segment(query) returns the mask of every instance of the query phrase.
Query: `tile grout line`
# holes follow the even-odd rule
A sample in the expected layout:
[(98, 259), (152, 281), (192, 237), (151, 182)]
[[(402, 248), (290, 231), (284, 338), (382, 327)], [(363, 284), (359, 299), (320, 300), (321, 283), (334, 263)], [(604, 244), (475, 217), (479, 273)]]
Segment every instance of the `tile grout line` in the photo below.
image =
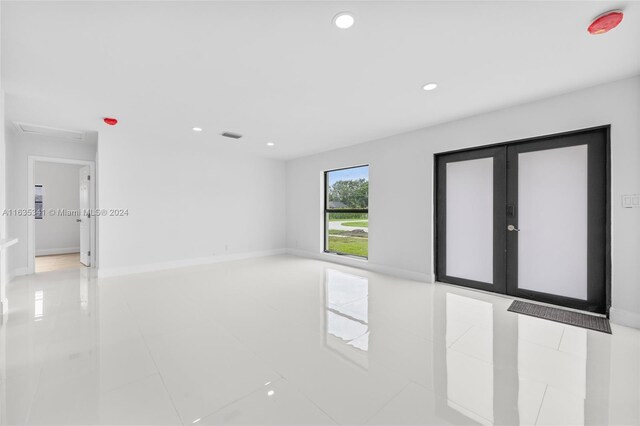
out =
[[(203, 415), (199, 418), (203, 419), (207, 417), (211, 416), (240, 401), (254, 394), (259, 393), (260, 389), (264, 387), (264, 385), (254, 389), (242, 395), (214, 410), (213, 411)], [(276, 379), (274, 383), (276, 383), (284, 379)]]
[(413, 380), (409, 380), (407, 384), (399, 390), (399, 391), (389, 398), (389, 400), (385, 403), (377, 410), (369, 416), (364, 420), (363, 424), (366, 424), (377, 415), (392, 402), (403, 392), (409, 387), (412, 383), (422, 387), (424, 387), (418, 383), (414, 382)]
[[(280, 377), (275, 381), (284, 381), (293, 387), (305, 399), (330, 419), (335, 425), (340, 425), (337, 421), (321, 407), (312, 400), (312, 399), (296, 386), (288, 380), (286, 378), (283, 373), (276, 368), (272, 367), (268, 359), (266, 359), (258, 353), (253, 350), (250, 345), (246, 343), (243, 339), (234, 332), (230, 330), (228, 332), (230, 337), (234, 339), (237, 343), (241, 345), (244, 349), (258, 360), (264, 363), (265, 367), (277, 374)], [(210, 413), (201, 417), (204, 418), (216, 414), (224, 408), (259, 391), (259, 387), (258, 389), (238, 398), (237, 399)], [(224, 324), (219, 323), (216, 319), (212, 318), (208, 318), (220, 327), (224, 327)]]
[[(333, 422), (337, 425), (340, 425), (336, 420), (321, 407), (317, 404), (307, 395), (301, 390), (287, 379), (277, 368), (273, 368), (268, 360), (252, 349), (240, 336), (236, 335), (233, 331), (229, 330), (229, 336), (235, 340), (239, 344), (249, 353), (253, 355), (256, 359), (261, 361), (269, 370), (275, 372), (279, 377), (275, 382), (284, 381), (290, 385), (304, 398), (325, 415)], [(202, 417), (203, 418), (213, 415), (230, 405), (243, 399), (259, 391), (259, 388), (254, 391), (242, 396), (218, 409)], [(208, 319), (217, 325), (223, 327), (224, 325), (219, 323), (216, 319), (210, 318)]]
[(566, 329), (566, 327), (563, 327), (561, 336), (558, 342), (558, 344), (556, 350), (560, 351), (560, 347), (562, 343)]
[(538, 411), (536, 417), (534, 424), (535, 425), (537, 425), (539, 418), (541, 412), (542, 406), (544, 402), (547, 390), (549, 385), (545, 385), (545, 389), (543, 393), (543, 394)]
[(339, 425), (340, 423), (335, 419), (310, 397), (303, 391), (300, 389), (295, 385), (287, 380), (283, 377), (282, 381), (283, 380), (288, 383), (298, 392), (299, 392), (302, 397), (308, 401), (315, 407), (330, 419), (335, 425)]
[(262, 363), (264, 367), (273, 372), (281, 379), (285, 379), (285, 375), (276, 368), (272, 368), (271, 364), (267, 358), (263, 357), (260, 353), (255, 351), (248, 342), (244, 340), (232, 330), (227, 330), (225, 324), (219, 322), (216, 318), (207, 317), (212, 323), (224, 330), (224, 332), (228, 334), (228, 336), (240, 345), (242, 349), (246, 350), (250, 354)]
[(446, 345), (446, 340), (445, 343), (446, 347), (450, 349), (452, 348), (454, 344), (455, 344), (463, 337), (472, 329), (476, 326), (472, 325), (463, 333), (450, 344), (448, 345)]
[[(136, 326), (144, 344), (148, 354), (153, 363), (157, 373), (159, 377), (163, 387), (171, 403), (173, 409), (178, 419), (182, 425), (186, 425), (180, 414), (177, 408), (172, 396), (167, 387), (165, 381), (154, 357), (150, 349), (146, 338), (141, 329), (138, 321), (136, 317), (133, 313), (129, 304), (125, 299), (125, 304), (135, 322)], [(150, 377), (150, 375), (146, 377)]]

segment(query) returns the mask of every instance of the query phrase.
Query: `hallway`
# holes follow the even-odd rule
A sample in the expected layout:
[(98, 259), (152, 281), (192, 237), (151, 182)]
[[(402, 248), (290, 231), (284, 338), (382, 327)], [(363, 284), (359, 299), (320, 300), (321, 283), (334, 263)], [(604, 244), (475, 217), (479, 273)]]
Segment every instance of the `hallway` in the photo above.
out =
[(80, 253), (69, 253), (67, 254), (40, 256), (36, 256), (35, 261), (35, 272), (38, 273), (71, 269), (81, 269), (86, 267), (80, 263)]

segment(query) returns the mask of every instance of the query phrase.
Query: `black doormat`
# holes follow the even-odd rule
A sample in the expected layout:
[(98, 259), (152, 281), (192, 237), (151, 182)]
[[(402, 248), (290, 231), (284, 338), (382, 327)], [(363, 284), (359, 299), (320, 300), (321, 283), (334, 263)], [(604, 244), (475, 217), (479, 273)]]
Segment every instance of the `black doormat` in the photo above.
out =
[(593, 330), (611, 334), (611, 330), (609, 322), (607, 318), (576, 312), (535, 304), (515, 300), (508, 309), (508, 311), (549, 320), (574, 326)]

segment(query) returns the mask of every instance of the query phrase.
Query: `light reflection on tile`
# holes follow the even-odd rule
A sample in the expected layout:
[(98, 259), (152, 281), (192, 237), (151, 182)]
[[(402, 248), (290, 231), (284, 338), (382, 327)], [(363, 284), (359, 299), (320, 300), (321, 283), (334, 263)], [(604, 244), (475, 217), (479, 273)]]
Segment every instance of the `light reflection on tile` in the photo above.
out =
[(354, 353), (350, 348), (345, 348), (343, 344), (361, 351), (367, 352), (369, 340), (368, 309), (368, 278), (346, 273), (331, 269), (327, 269), (325, 275), (326, 299), (326, 315), (327, 345), (345, 356), (366, 367), (367, 363), (366, 357), (359, 353)]
[[(493, 343), (493, 307), (491, 303), (453, 294), (446, 294), (447, 340), (451, 344), (446, 348), (447, 386), (448, 406), (454, 409), (470, 419), (485, 425), (493, 424), (494, 420), (493, 410), (494, 400), (493, 390), (494, 386)], [(464, 322), (466, 331), (460, 335), (460, 327), (456, 326), (457, 322)], [(449, 324), (454, 325), (455, 332), (449, 333)]]
[(37, 321), (41, 321), (43, 316), (44, 316), (44, 302), (43, 297), (44, 299), (43, 290), (39, 290), (34, 292), (34, 320)]
[(532, 425), (537, 424), (640, 424), (640, 331), (613, 325), (613, 336), (518, 315), (507, 311), (510, 300), (449, 285), (417, 283), (308, 259), (279, 256), (116, 278), (99, 281), (86, 271), (61, 271), (17, 278), (8, 286), (10, 312), (0, 328), (0, 423), (6, 424), (506, 424)]

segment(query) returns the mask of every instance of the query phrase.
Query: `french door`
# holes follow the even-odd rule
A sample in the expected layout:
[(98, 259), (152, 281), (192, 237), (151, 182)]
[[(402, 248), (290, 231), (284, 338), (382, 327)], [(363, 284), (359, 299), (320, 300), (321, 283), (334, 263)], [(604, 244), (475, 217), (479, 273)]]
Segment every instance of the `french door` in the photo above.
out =
[(439, 281), (605, 314), (608, 306), (609, 207), (608, 187), (609, 127), (592, 129), (475, 149), (436, 155), (436, 276)]

